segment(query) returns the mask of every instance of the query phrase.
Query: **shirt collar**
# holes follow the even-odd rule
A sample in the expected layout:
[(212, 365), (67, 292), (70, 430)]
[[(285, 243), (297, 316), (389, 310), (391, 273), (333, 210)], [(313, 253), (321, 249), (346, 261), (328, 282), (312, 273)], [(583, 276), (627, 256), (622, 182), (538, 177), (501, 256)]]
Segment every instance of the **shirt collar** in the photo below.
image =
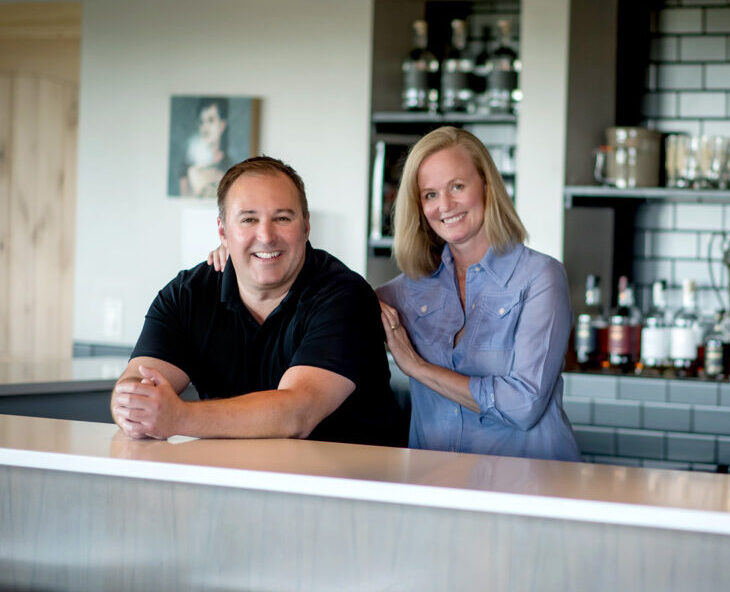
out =
[[(500, 286), (505, 287), (515, 271), (518, 262), (525, 248), (522, 243), (514, 243), (507, 246), (503, 253), (497, 253), (491, 246), (485, 255), (478, 263), (474, 264), (490, 274), (493, 278)], [(440, 266), (433, 272), (432, 277), (437, 277), (443, 270), (454, 271), (454, 258), (447, 243), (443, 248)]]
[[(243, 306), (238, 287), (236, 273), (230, 256), (224, 269), (220, 294), (220, 301), (228, 306), (229, 308), (236, 309)], [(306, 246), (305, 263), (286, 296), (284, 298), (277, 309), (290, 299), (291, 294), (301, 290), (307, 283), (306, 279), (310, 272), (310, 262), (313, 255), (313, 248), (308, 240)]]

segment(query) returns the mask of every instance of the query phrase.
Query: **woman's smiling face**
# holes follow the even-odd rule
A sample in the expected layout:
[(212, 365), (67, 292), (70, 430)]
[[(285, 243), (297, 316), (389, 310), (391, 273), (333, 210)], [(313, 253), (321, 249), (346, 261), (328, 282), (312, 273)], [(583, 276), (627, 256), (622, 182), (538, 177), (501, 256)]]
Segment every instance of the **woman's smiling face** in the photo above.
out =
[(457, 145), (435, 152), (424, 159), (419, 168), (417, 178), (421, 208), (428, 223), (435, 233), (453, 248), (482, 251), (486, 253), (488, 243), (483, 224), (484, 219), (486, 186), (479, 174), (468, 152), (462, 147)]

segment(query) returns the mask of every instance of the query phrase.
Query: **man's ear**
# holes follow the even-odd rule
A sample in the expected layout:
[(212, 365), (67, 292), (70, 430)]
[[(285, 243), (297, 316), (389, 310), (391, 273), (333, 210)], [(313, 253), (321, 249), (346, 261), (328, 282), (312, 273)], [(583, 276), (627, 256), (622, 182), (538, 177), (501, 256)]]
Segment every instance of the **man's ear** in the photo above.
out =
[(306, 239), (308, 240), (309, 239), (310, 229), (310, 219), (308, 214), (307, 216), (304, 220), (304, 223), (305, 227), (304, 227)]
[(227, 247), (227, 243), (225, 233), (225, 227), (223, 222), (220, 217), (217, 217), (218, 233), (222, 244)]

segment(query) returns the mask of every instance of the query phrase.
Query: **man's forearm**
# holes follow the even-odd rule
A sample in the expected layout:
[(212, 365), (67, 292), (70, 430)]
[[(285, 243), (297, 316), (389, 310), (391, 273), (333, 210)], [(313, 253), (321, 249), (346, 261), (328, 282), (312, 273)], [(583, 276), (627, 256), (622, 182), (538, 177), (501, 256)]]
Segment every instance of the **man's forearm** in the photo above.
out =
[(178, 434), (202, 438), (306, 438), (316, 426), (318, 420), (311, 412), (311, 405), (306, 394), (285, 390), (270, 390), (257, 392), (225, 399), (186, 402), (179, 426)]

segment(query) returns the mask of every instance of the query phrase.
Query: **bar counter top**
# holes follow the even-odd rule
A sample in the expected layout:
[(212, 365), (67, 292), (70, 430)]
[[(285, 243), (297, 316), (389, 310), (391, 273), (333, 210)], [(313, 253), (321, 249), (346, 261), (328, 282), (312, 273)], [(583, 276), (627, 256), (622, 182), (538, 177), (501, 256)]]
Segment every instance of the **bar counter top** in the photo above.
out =
[(75, 421), (0, 415), (0, 465), (99, 475), (400, 504), (664, 529), (730, 535), (730, 479), (728, 475), (527, 459), (294, 440), (201, 440), (176, 436), (167, 441), (127, 439), (114, 425)]

